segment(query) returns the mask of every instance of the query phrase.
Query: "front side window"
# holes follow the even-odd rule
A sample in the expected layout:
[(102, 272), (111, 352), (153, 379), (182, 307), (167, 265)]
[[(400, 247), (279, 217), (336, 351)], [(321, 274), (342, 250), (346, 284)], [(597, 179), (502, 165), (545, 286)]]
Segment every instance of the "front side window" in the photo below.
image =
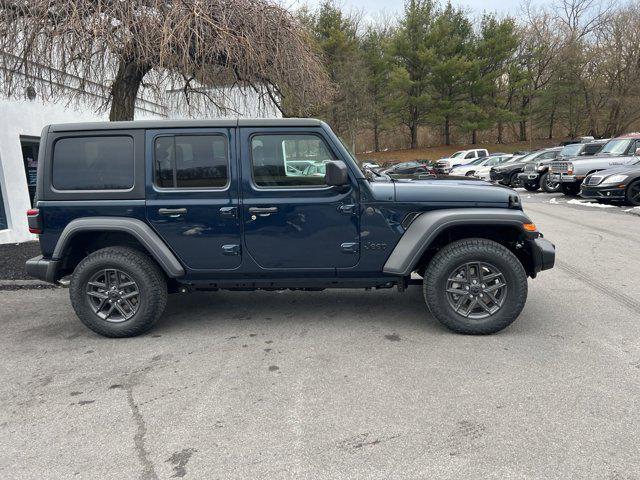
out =
[(175, 136), (164, 136), (156, 138), (154, 146), (155, 182), (158, 187), (165, 188), (191, 188), (195, 189), (210, 188), (224, 188), (228, 182), (228, 162), (226, 137), (219, 135), (177, 135)]
[(134, 183), (134, 146), (132, 137), (126, 136), (97, 136), (93, 137), (75, 137), (61, 138), (55, 142), (52, 165), (52, 184), (55, 189), (62, 190), (115, 190), (132, 188)]
[(256, 185), (260, 187), (322, 187), (326, 186), (324, 179), (326, 166), (326, 162), (336, 159), (322, 138), (318, 136), (309, 134), (284, 134), (270, 135), (254, 135), (251, 140), (251, 155), (253, 179)]

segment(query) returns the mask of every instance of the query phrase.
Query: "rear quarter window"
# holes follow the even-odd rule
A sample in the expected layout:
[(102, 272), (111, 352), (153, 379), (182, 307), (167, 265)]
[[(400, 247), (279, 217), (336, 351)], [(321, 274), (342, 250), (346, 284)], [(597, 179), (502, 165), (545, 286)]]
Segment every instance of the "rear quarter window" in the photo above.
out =
[(130, 190), (134, 184), (134, 146), (133, 137), (123, 135), (121, 136), (93, 136), (60, 138), (54, 144), (52, 164), (52, 186), (57, 190)]

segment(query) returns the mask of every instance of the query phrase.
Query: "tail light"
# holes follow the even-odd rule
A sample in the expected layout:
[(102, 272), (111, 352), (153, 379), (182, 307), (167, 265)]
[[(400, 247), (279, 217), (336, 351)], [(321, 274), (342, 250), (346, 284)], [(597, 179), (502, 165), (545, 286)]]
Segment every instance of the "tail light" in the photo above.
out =
[(31, 209), (27, 211), (28, 223), (29, 232), (35, 234), (42, 234), (42, 221), (39, 209)]

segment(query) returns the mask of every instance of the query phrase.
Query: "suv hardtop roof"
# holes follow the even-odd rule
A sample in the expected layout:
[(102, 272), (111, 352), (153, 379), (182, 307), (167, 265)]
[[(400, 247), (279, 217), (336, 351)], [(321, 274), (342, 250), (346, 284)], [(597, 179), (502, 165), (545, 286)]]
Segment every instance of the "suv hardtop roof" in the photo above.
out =
[(49, 132), (56, 132), (94, 130), (110, 130), (115, 129), (120, 130), (143, 129), (184, 128), (208, 128), (261, 127), (279, 126), (284, 127), (292, 126), (309, 127), (315, 127), (324, 125), (324, 122), (316, 119), (306, 118), (258, 118), (252, 119), (237, 118), (231, 119), (191, 120), (153, 120), (131, 121), (97, 122), (68, 123), (60, 124), (53, 124), (49, 126)]

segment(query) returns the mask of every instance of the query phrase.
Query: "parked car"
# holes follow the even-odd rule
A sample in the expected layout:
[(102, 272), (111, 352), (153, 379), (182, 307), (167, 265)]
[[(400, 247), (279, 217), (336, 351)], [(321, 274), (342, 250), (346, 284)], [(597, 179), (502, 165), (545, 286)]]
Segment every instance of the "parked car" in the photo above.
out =
[(487, 157), (489, 154), (486, 149), (471, 149), (455, 152), (451, 157), (439, 159), (436, 163), (435, 168), (437, 173), (441, 173), (448, 174), (453, 167), (467, 164), (479, 158)]
[(506, 155), (503, 153), (495, 153), (486, 157), (482, 157), (475, 160), (467, 164), (456, 166), (450, 170), (449, 175), (458, 176), (468, 176), (470, 177), (475, 176), (475, 172), (479, 169), (485, 166), (490, 163), (493, 165), (499, 164), (496, 162), (490, 162), (491, 159), (497, 158)]
[(607, 140), (598, 140), (585, 143), (574, 143), (566, 145), (559, 151), (558, 155), (555, 159), (549, 158), (525, 165), (523, 172), (518, 176), (523, 186), (530, 191), (534, 191), (541, 187), (546, 193), (553, 193), (558, 191), (561, 187), (560, 182), (556, 181), (554, 176), (549, 173), (549, 166), (553, 161), (571, 157), (593, 155), (600, 151)]
[[(634, 163), (624, 166), (620, 166), (600, 171), (587, 175), (581, 185), (580, 196), (589, 199), (596, 199), (598, 202), (605, 203), (616, 201), (621, 201), (633, 206), (640, 206), (640, 158), (636, 158)], [(639, 148), (636, 155), (640, 156), (640, 150)]]
[(378, 173), (386, 175), (405, 175), (428, 174), (435, 174), (435, 171), (433, 167), (425, 163), (415, 161), (413, 162), (404, 162), (396, 164), (384, 169), (378, 171)]
[(490, 175), (491, 169), (497, 166), (513, 162), (518, 160), (523, 155), (505, 154), (500, 154), (502, 155), (492, 156), (488, 162), (483, 165), (475, 170), (474, 177), (480, 179), (487, 181), (490, 181)]
[(361, 168), (365, 170), (373, 170), (380, 169), (381, 167), (379, 164), (371, 162), (364, 162), (361, 164)]
[(514, 188), (523, 186), (528, 190), (536, 190), (540, 187), (529, 184), (523, 184), (521, 174), (526, 166), (531, 165), (536, 165), (538, 162), (551, 161), (557, 157), (563, 147), (554, 147), (533, 152), (521, 158), (516, 162), (509, 162), (494, 168), (490, 171), (490, 176), (491, 180)]
[[(454, 331), (470, 334), (486, 334), (502, 330), (517, 318), (527, 299), (527, 278), (553, 266), (556, 251), (525, 214), (516, 192), (474, 180), (416, 180), (368, 179), (357, 166), (357, 162), (325, 123), (312, 119), (104, 122), (46, 126), (42, 132), (36, 207), (27, 213), (30, 232), (39, 234), (41, 254), (26, 263), (27, 274), (51, 283), (68, 276), (71, 303), (79, 319), (93, 331), (112, 338), (139, 335), (152, 327), (165, 308), (168, 292), (188, 292), (196, 290), (254, 290), (348, 288), (397, 288), (403, 292), (409, 284), (421, 283), (428, 308), (435, 318)], [(285, 165), (304, 151), (305, 158), (325, 164), (325, 176), (290, 174)]]
[(562, 192), (567, 195), (577, 195), (580, 190), (580, 186), (585, 177), (592, 173), (620, 165), (627, 165), (635, 162), (634, 153), (640, 146), (640, 133), (632, 133), (609, 140), (602, 148), (598, 154), (590, 157), (573, 157), (552, 162), (550, 166), (550, 170), (553, 175), (553, 180), (560, 182)]

